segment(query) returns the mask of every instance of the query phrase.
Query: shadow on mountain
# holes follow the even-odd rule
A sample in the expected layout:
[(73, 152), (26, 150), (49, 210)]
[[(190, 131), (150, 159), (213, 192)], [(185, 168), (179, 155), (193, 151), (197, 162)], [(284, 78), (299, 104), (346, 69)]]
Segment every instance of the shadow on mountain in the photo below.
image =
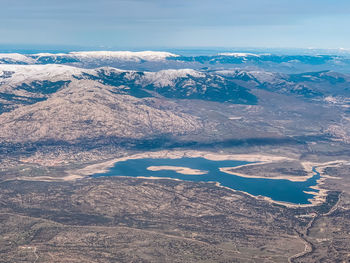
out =
[(13, 155), (24, 154), (22, 155), (30, 154), (46, 148), (69, 149), (79, 151), (86, 151), (108, 147), (113, 149), (120, 147), (126, 149), (132, 150), (147, 151), (179, 149), (183, 148), (200, 149), (204, 149), (208, 148), (215, 149), (235, 147), (273, 146), (292, 145), (303, 145), (310, 141), (325, 141), (329, 139), (327, 136), (321, 135), (286, 137), (274, 137), (252, 138), (239, 139), (215, 140), (205, 142), (197, 141), (180, 141), (168, 135), (164, 135), (158, 137), (146, 139), (128, 139), (116, 137), (104, 137), (89, 139), (81, 139), (73, 142), (52, 140), (21, 143), (12, 143), (0, 142), (0, 154)]

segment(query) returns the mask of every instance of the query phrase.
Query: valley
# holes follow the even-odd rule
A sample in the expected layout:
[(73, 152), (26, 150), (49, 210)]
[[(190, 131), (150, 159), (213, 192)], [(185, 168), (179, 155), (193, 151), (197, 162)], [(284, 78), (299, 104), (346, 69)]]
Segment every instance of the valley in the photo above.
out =
[(348, 262), (349, 254), (350, 169), (350, 76), (346, 69), (348, 57), (337, 55), (214, 54), (206, 56), (182, 55), (166, 52), (73, 52), (56, 54), (0, 54), (0, 262), (281, 262)]

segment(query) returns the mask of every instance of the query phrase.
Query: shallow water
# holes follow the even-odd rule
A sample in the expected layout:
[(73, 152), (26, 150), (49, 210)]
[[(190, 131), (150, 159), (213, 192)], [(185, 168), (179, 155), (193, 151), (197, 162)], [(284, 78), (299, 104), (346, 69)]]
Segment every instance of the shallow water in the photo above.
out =
[[(218, 182), (223, 186), (236, 190), (244, 191), (255, 196), (259, 195), (269, 197), (274, 200), (297, 204), (309, 204), (308, 199), (313, 198), (313, 195), (302, 192), (309, 191), (317, 192), (318, 191), (309, 187), (317, 185), (317, 181), (320, 177), (319, 173), (314, 170), (315, 175), (311, 178), (304, 182), (294, 182), (282, 179), (254, 178), (247, 178), (221, 172), (218, 168), (225, 167), (233, 167), (250, 163), (249, 162), (239, 161), (214, 161), (203, 158), (190, 158), (168, 159), (154, 159), (146, 158), (144, 159), (132, 159), (116, 163), (113, 168), (106, 172), (93, 175), (93, 177), (108, 176), (150, 177), (169, 178), (173, 178), (187, 181)], [(198, 175), (194, 175), (180, 174), (170, 170), (152, 171), (146, 169), (151, 166), (177, 166), (208, 171), (208, 174)]]

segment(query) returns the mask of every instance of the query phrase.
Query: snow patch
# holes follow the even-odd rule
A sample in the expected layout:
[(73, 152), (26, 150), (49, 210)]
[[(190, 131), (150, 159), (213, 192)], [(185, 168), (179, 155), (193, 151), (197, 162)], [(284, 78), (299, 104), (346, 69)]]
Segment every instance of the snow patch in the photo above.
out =
[(235, 53), (218, 53), (219, 56), (227, 56), (242, 57), (246, 57), (251, 56), (255, 57), (259, 57), (261, 56), (256, 54), (250, 53), (239, 53), (233, 52)]
[(151, 84), (151, 83), (157, 87), (173, 86), (175, 84), (174, 81), (179, 78), (185, 78), (189, 76), (191, 76), (197, 78), (205, 77), (205, 74), (192, 69), (181, 69), (179, 70), (164, 70), (157, 72), (145, 72), (144, 78), (143, 79), (146, 83)]
[(94, 71), (70, 66), (54, 64), (42, 65), (22, 65), (7, 64), (3, 65), (0, 65), (0, 72), (13, 72), (10, 78), (6, 78), (3, 83), (6, 84), (26, 83), (35, 80), (47, 80), (51, 81), (64, 80), (69, 80), (73, 78), (73, 75), (79, 75), (83, 72), (93, 73)]
[(68, 54), (77, 58), (82, 58), (105, 59), (118, 59), (128, 61), (132, 61), (139, 62), (140, 60), (153, 61), (159, 61), (164, 60), (168, 57), (175, 57), (179, 55), (167, 52), (145, 51), (138, 52), (124, 51), (90, 51), (88, 52), (71, 52)]
[[(34, 63), (35, 61), (33, 59), (21, 54), (17, 53), (0, 53), (0, 59), (3, 60), (8, 60), (13, 62), (14, 63), (22, 62), (23, 63)], [(1, 61), (0, 63), (1, 65)]]

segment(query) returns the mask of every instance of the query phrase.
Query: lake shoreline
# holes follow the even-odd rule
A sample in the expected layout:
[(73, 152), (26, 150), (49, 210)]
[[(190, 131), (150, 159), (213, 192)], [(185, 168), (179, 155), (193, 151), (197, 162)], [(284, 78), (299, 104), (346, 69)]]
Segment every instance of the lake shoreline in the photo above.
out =
[[(190, 158), (202, 158), (213, 161), (224, 161), (229, 160), (236, 161), (259, 162), (260, 164), (274, 162), (279, 161), (294, 160), (290, 158), (277, 156), (256, 154), (218, 154), (210, 152), (187, 150), (189, 151), (164, 151), (152, 152), (140, 153), (128, 156), (112, 159), (108, 161), (96, 164), (90, 165), (80, 169), (70, 171), (69, 174), (76, 176), (88, 176), (99, 173), (105, 173), (111, 168), (118, 162), (136, 159), (142, 159), (146, 158), (157, 159), (163, 158), (174, 159), (178, 159), (187, 157)], [(249, 164), (245, 164), (244, 166)]]
[[(279, 156), (256, 154), (224, 154), (209, 152), (187, 150), (189, 151), (164, 151), (140, 153), (128, 156), (112, 159), (108, 161), (87, 166), (81, 169), (69, 171), (68, 176), (60, 178), (60, 181), (71, 181), (86, 178), (95, 174), (100, 174), (108, 172), (116, 163), (129, 160), (149, 158), (154, 159), (166, 158), (170, 159), (191, 158), (202, 158), (213, 161), (224, 161), (228, 160), (254, 162), (234, 167), (235, 168), (252, 165), (285, 161), (295, 160), (295, 159)], [(277, 176), (273, 177), (255, 176), (227, 171), (228, 167), (220, 168), (220, 171), (230, 174), (230, 173), (240, 177), (269, 179), (274, 180), (288, 180), (294, 182), (302, 182), (314, 177), (313, 166), (321, 174), (315, 186), (310, 186), (310, 188), (319, 191), (307, 191), (314, 196), (308, 200), (311, 204), (296, 204), (283, 201), (276, 201), (271, 199), (270, 197), (253, 195), (247, 192), (233, 189), (229, 187), (223, 186), (218, 182), (212, 181), (219, 187), (225, 188), (235, 192), (241, 192), (260, 200), (262, 199), (271, 203), (283, 205), (289, 207), (305, 207), (319, 205), (325, 201), (328, 191), (320, 187), (326, 179), (334, 179), (334, 177), (324, 175), (323, 170), (330, 166), (339, 165), (342, 161), (332, 161), (334, 162), (322, 163), (301, 162), (308, 175), (300, 177), (296, 176)], [(178, 181), (184, 181), (180, 179), (168, 177), (149, 177), (142, 176), (133, 178), (152, 179), (166, 179)], [(22, 178), (25, 180), (40, 180), (40, 178)], [(49, 177), (44, 177), (42, 181), (51, 181)], [(130, 177), (128, 176), (119, 176), (122, 177)]]

